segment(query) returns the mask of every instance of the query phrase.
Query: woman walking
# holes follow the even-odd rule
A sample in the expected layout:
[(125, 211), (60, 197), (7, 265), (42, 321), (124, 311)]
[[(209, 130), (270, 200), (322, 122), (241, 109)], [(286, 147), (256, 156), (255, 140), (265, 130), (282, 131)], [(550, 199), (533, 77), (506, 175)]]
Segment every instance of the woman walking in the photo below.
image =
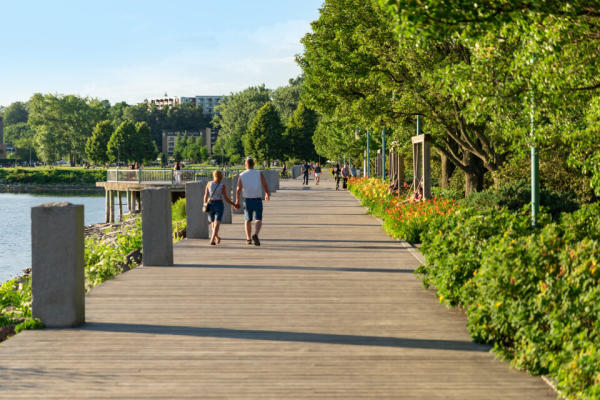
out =
[(336, 164), (335, 170), (334, 171), (334, 175), (336, 182), (336, 191), (339, 191), (339, 186), (341, 178), (341, 170), (339, 164)]
[(314, 175), (316, 183), (316, 185), (318, 185), (320, 181), (321, 172), (321, 168), (319, 164), (320, 163), (316, 163), (316, 165), (314, 168)]
[(213, 173), (214, 180), (207, 185), (206, 188), (204, 198), (204, 203), (208, 208), (207, 212), (208, 214), (208, 219), (211, 224), (212, 229), (212, 233), (210, 241), (210, 245), (215, 245), (220, 243), (221, 239), (218, 234), (220, 225), (224, 211), (224, 201), (225, 201), (235, 207), (235, 204), (230, 199), (227, 194), (225, 185), (221, 183), (223, 178), (223, 173), (219, 170), (215, 170)]

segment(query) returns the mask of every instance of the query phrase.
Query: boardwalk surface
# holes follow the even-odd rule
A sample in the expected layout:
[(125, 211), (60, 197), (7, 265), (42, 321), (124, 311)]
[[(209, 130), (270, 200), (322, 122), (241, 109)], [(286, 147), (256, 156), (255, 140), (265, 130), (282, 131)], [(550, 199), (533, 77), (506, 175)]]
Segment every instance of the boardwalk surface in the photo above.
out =
[(31, 331), (22, 333), (0, 345), (0, 398), (111, 398), (286, 399), (290, 398), (339, 399), (365, 398), (382, 399), (555, 399), (553, 392), (539, 378), (509, 369), (508, 364), (495, 360), (486, 347), (471, 343), (462, 315), (439, 304), (431, 292), (422, 289), (412, 270), (419, 264), (406, 245), (386, 237), (376, 220), (368, 216), (349, 193), (332, 191), (330, 182), (305, 189), (296, 181), (282, 181), (282, 188), (266, 206), (261, 248), (244, 244), (241, 215), (234, 215), (234, 224), (224, 226), (221, 246), (209, 248), (206, 240), (186, 240), (175, 245), (175, 267), (140, 267), (94, 289), (87, 298), (87, 324), (80, 329)]

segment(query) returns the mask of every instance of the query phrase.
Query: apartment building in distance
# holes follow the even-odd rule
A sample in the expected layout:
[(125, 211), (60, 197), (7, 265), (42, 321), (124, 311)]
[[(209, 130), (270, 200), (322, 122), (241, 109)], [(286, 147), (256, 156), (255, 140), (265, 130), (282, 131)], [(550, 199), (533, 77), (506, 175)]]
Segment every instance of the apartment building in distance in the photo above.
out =
[(166, 106), (173, 106), (185, 103), (192, 103), (202, 108), (203, 112), (212, 116), (215, 114), (214, 108), (221, 100), (223, 96), (206, 96), (184, 97), (170, 97), (165, 94), (165, 97), (148, 100), (150, 104), (155, 104), (158, 108), (162, 108)]
[(162, 153), (169, 155), (173, 155), (173, 154), (178, 137), (183, 138), (186, 132), (189, 137), (199, 138), (200, 137), (202, 138), (202, 142), (207, 149), (209, 154), (212, 154), (212, 147), (214, 143), (213, 136), (213, 130), (209, 127), (205, 128), (205, 129), (197, 131), (163, 131), (162, 136), (162, 145), (161, 147)]

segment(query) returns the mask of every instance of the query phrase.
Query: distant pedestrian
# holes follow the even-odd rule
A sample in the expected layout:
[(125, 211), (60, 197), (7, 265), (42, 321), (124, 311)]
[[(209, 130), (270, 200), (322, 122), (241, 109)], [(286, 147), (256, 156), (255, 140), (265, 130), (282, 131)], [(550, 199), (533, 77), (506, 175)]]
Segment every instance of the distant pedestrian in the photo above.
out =
[(309, 183), (309, 173), (312, 168), (306, 161), (302, 168), (304, 176), (303, 177), (303, 185), (308, 185)]
[(220, 225), (224, 211), (224, 201), (237, 208), (236, 204), (231, 201), (227, 194), (226, 188), (224, 184), (222, 184), (223, 174), (220, 170), (215, 170), (213, 173), (214, 180), (207, 185), (204, 196), (204, 204), (208, 204), (208, 219), (211, 224), (212, 230), (211, 238), (209, 244), (214, 245), (220, 243), (221, 239), (218, 234)]
[(351, 173), (351, 177), (356, 177), (357, 175), (357, 170), (354, 164), (352, 164), (351, 167), (350, 171)]
[(320, 181), (321, 172), (321, 168), (319, 164), (320, 163), (316, 163), (314, 170), (314, 174), (316, 183), (316, 185), (318, 185)]
[(347, 189), (347, 183), (348, 179), (350, 176), (350, 170), (347, 163), (346, 163), (342, 169), (341, 173), (343, 181), (343, 189)]
[[(244, 208), (245, 224), (246, 242), (249, 246), (254, 242), (255, 246), (260, 246), (260, 241), (258, 235), (262, 226), (262, 215), (263, 211), (262, 194), (264, 188), (266, 202), (270, 200), (270, 194), (268, 186), (264, 177), (261, 172), (254, 169), (254, 160), (249, 156), (245, 162), (246, 170), (240, 174), (236, 191), (236, 200), (235, 204), (236, 208), (240, 208), (240, 201), (242, 194), (244, 198)], [(255, 220), (255, 222), (254, 234), (252, 234), (252, 221)]]
[(181, 174), (182, 174), (180, 162), (178, 161), (176, 161), (174, 167), (174, 171), (175, 183), (179, 184), (183, 182), (182, 181)]
[(336, 164), (336, 166), (334, 170), (334, 175), (336, 183), (336, 191), (338, 191), (341, 178), (341, 170), (339, 164)]

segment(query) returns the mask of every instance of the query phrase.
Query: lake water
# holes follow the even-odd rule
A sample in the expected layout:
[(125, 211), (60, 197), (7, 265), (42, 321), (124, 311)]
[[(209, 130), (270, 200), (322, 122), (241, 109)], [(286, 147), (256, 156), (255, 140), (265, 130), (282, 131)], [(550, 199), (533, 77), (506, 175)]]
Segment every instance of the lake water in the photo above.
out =
[(104, 206), (105, 198), (97, 195), (87, 196), (65, 196), (54, 194), (49, 195), (0, 193), (0, 283), (19, 275), (23, 269), (31, 266), (31, 207), (48, 202), (67, 202), (84, 205), (84, 213), (85, 225), (104, 222), (105, 214)]

